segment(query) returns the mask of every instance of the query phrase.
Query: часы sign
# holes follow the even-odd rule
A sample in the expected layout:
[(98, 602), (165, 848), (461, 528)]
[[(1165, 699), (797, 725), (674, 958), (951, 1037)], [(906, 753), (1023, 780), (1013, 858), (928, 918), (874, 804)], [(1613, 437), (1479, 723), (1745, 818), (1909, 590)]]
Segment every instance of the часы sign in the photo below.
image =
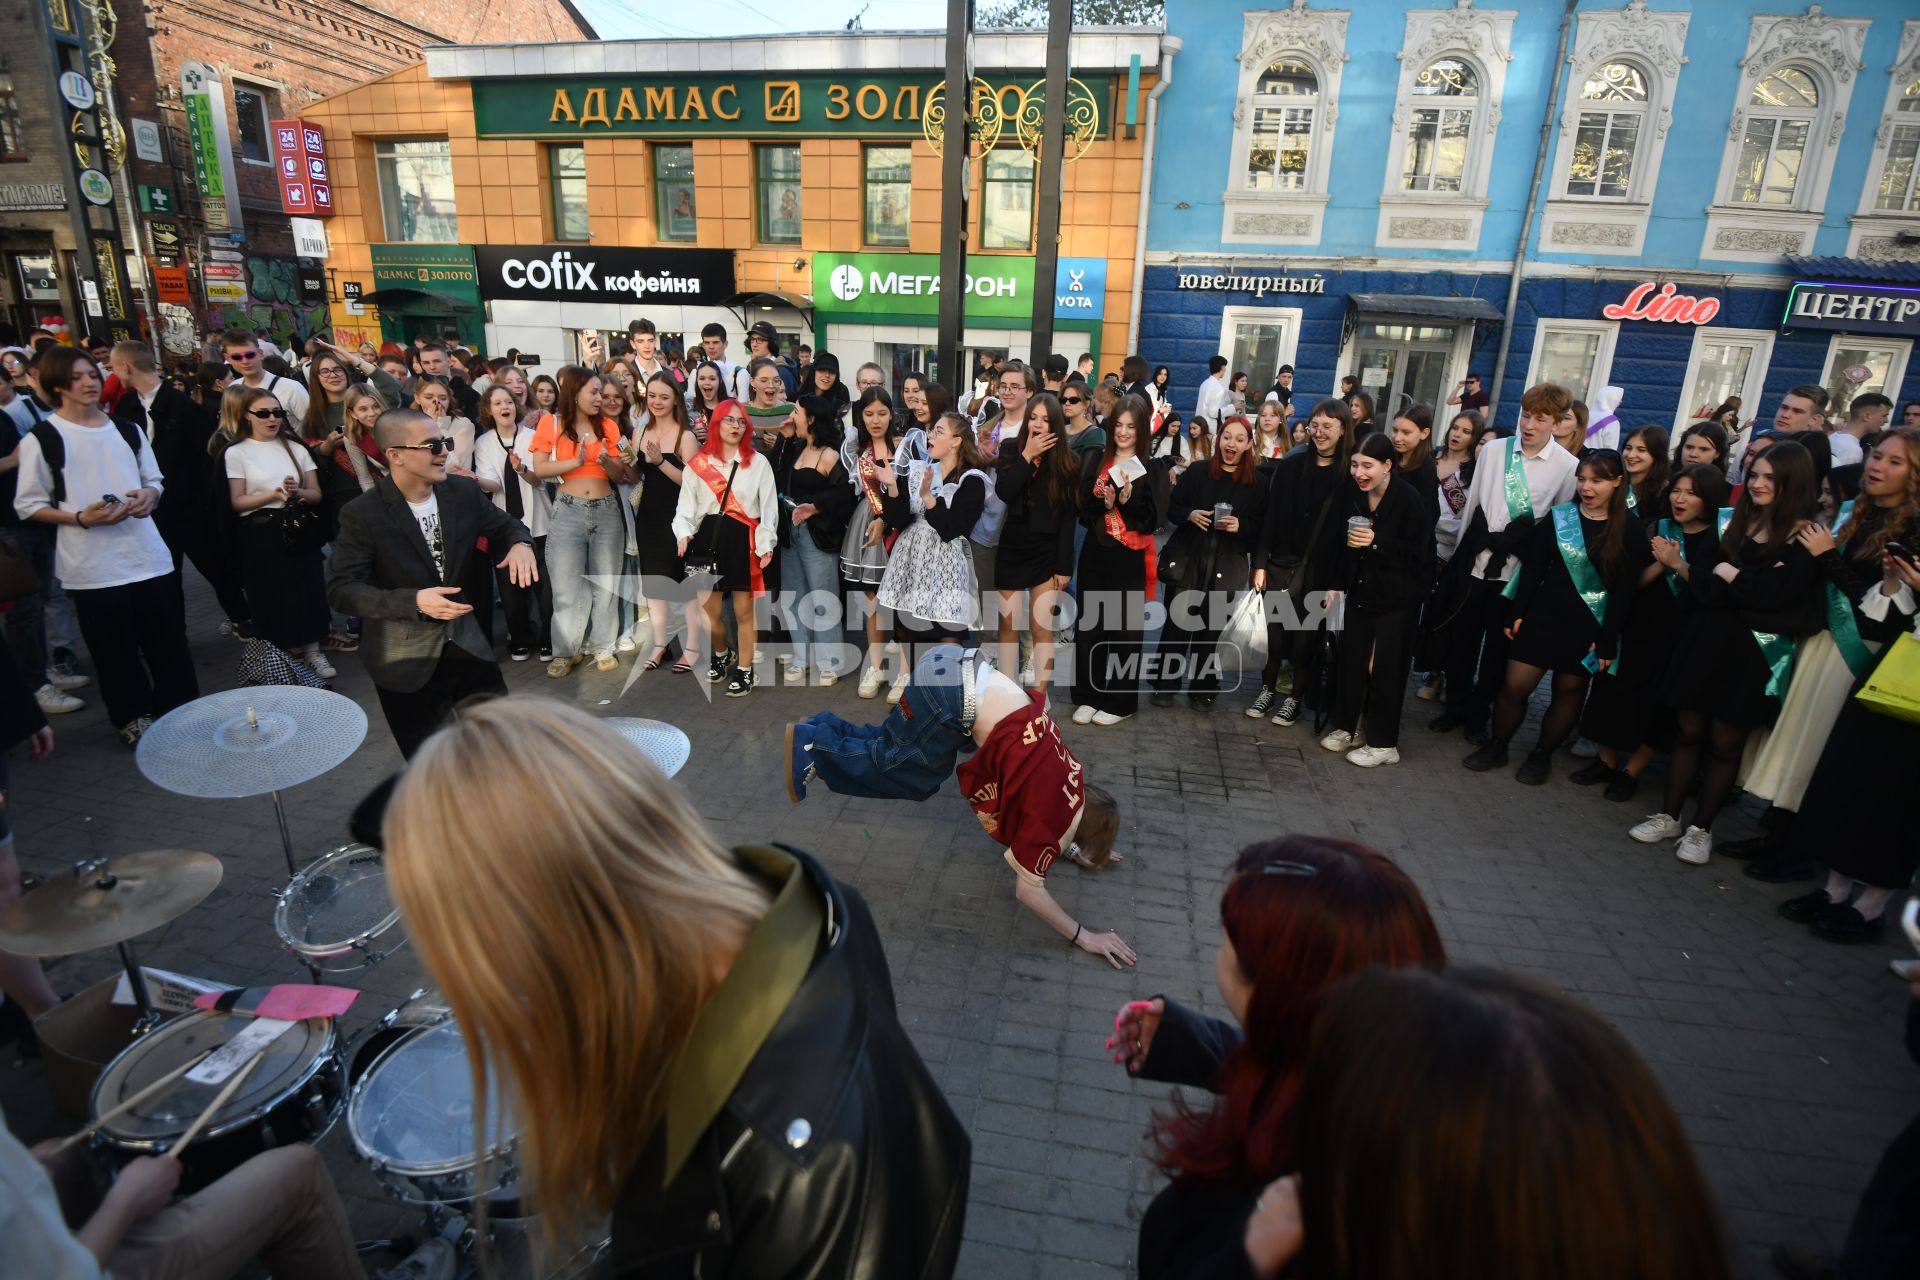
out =
[(678, 250), (611, 247), (533, 245), (519, 246), (475, 245), (481, 297), (486, 300), (524, 300), (638, 302), (718, 306), (735, 292), (732, 252), (724, 250)]
[(1907, 336), (1920, 335), (1920, 289), (1866, 284), (1797, 281), (1791, 288), (1780, 328), (1787, 330), (1806, 328)]

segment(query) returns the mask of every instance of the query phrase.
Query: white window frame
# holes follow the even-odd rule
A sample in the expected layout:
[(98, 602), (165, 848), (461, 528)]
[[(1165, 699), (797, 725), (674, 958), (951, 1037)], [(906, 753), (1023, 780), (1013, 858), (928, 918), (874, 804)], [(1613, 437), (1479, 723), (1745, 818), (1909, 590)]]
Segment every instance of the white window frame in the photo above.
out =
[[(1474, 10), (1466, 0), (1453, 7), (1407, 11), (1400, 65), (1375, 240), (1380, 247), (1406, 248), (1477, 249), (1488, 199), (1488, 189), (1508, 62), (1512, 61), (1511, 33), (1516, 11)], [(1411, 192), (1403, 189), (1403, 166), (1415, 111), (1427, 103), (1412, 92), (1419, 73), (1440, 58), (1457, 58), (1475, 71), (1479, 92), (1460, 192)]]
[(396, 243), (460, 243), (458, 226), (457, 191), (454, 218), (454, 238), (444, 241), (412, 240), (399, 235), (393, 226), (388, 225), (389, 209), (386, 194), (386, 182), (382, 160), (388, 158), (382, 155), (383, 148), (410, 143), (433, 143), (446, 145), (450, 169), (452, 157), (451, 139), (444, 135), (426, 135), (377, 138), (374, 142), (376, 197), (380, 202), (382, 234), (386, 241)]
[[(241, 163), (270, 168), (276, 166), (272, 130), (273, 115), (270, 107), (270, 99), (276, 91), (273, 87), (254, 81), (236, 78), (233, 82), (235, 121), (233, 141), (235, 159)], [(241, 109), (237, 94), (243, 91), (258, 100), (259, 106), (261, 137), (266, 150), (265, 156), (257, 159), (245, 155), (242, 150), (241, 121)]]
[[(1542, 217), (1539, 246), (1542, 253), (1562, 252), (1587, 259), (1597, 255), (1639, 257), (1643, 249), (1681, 69), (1688, 61), (1683, 51), (1691, 15), (1685, 12), (1648, 11), (1643, 0), (1631, 0), (1623, 9), (1580, 11), (1551, 169), (1552, 183)], [(1612, 62), (1632, 63), (1646, 79), (1649, 90), (1626, 198), (1569, 194), (1570, 168), (1584, 102), (1579, 96), (1587, 79), (1601, 67)]]
[[(1235, 125), (1223, 202), (1222, 241), (1228, 244), (1313, 245), (1321, 241), (1343, 72), (1349, 56), (1345, 49), (1349, 11), (1307, 9), (1303, 1), (1291, 9), (1245, 11), (1235, 103)], [(1268, 67), (1283, 57), (1295, 58), (1314, 70), (1319, 86), (1304, 191), (1257, 191), (1246, 187), (1246, 174), (1252, 143), (1254, 89)]]
[[(1827, 386), (1834, 372), (1835, 358), (1842, 345), (1881, 347), (1896, 352), (1889, 365), (1888, 386), (1881, 391), (1895, 401), (1895, 418), (1890, 420), (1890, 425), (1897, 425), (1897, 413), (1901, 399), (1900, 392), (1911, 357), (1914, 342), (1910, 339), (1872, 334), (1836, 334), (1831, 337), (1818, 382), (1823, 387)], [(1829, 418), (1834, 421), (1844, 421), (1840, 418)]]
[(1550, 331), (1595, 336), (1599, 337), (1585, 395), (1590, 400), (1594, 391), (1609, 384), (1619, 329), (1618, 322), (1541, 317), (1536, 324), (1525, 387), (1535, 386), (1544, 376), (1540, 371), (1546, 337)]
[[(1238, 324), (1280, 325), (1284, 330), (1280, 364), (1297, 364), (1299, 343), (1305, 315), (1303, 307), (1223, 307), (1218, 352), (1229, 357), (1234, 348), (1233, 335)], [(1272, 385), (1256, 388), (1250, 380), (1248, 391), (1249, 405), (1257, 405)], [(1229, 368), (1229, 377), (1236, 371)]]
[(1889, 68), (1889, 87), (1884, 101), (1865, 182), (1854, 214), (1847, 247), (1847, 257), (1897, 258), (1911, 256), (1911, 247), (1896, 244), (1899, 230), (1911, 229), (1920, 215), (1920, 206), (1904, 211), (1880, 211), (1875, 204), (1889, 155), (1893, 130), (1897, 124), (1920, 125), (1920, 112), (1900, 112), (1897, 108), (1907, 85), (1920, 78), (1920, 18), (1903, 22), (1897, 55)]
[[(1750, 18), (1749, 39), (1732, 107), (1713, 204), (1708, 208), (1700, 255), (1703, 260), (1777, 264), (1780, 256), (1810, 253), (1824, 213), (1849, 103), (1860, 70), (1865, 68), (1862, 52), (1871, 19), (1831, 17), (1814, 6), (1799, 15), (1757, 15)], [(1810, 76), (1818, 88), (1820, 104), (1809, 132), (1807, 148), (1791, 206), (1735, 203), (1732, 188), (1748, 120), (1774, 114), (1750, 105), (1755, 86), (1772, 72), (1789, 66)]]
[(1743, 342), (1753, 344), (1754, 356), (1748, 367), (1747, 380), (1739, 392), (1746, 417), (1752, 418), (1757, 410), (1777, 333), (1769, 330), (1706, 326), (1696, 326), (1685, 374), (1680, 385), (1679, 399), (1674, 412), (1672, 436), (1676, 442), (1681, 432), (1696, 420), (1688, 403), (1699, 371), (1703, 345), (1715, 342), (1730, 343)]

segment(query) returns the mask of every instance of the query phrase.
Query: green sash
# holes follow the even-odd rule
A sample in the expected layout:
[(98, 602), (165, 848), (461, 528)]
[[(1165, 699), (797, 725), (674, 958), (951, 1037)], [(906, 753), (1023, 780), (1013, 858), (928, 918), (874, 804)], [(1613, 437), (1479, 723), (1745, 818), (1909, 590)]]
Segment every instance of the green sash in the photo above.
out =
[(1526, 480), (1520, 447), (1520, 438), (1517, 433), (1508, 439), (1506, 464), (1504, 474), (1504, 489), (1510, 520), (1529, 517), (1534, 514), (1529, 488)]
[[(1596, 622), (1604, 623), (1608, 589), (1595, 567), (1587, 550), (1577, 502), (1566, 502), (1551, 509), (1556, 541), (1563, 563), (1576, 590), (1591, 612)], [(1590, 651), (1581, 662), (1590, 671), (1599, 671), (1596, 654)], [(1615, 662), (1608, 667), (1609, 672), (1617, 671), (1619, 663)]]
[[(1873, 665), (1873, 657), (1860, 634), (1852, 601), (1835, 584), (1828, 582), (1825, 586), (1828, 624), (1831, 636), (1844, 662), (1856, 678), (1864, 676)], [(1854, 503), (1849, 501), (1841, 505), (1835, 516), (1834, 527), (1838, 528), (1845, 523), (1852, 511)]]
[(1628, 494), (1626, 502), (1627, 511), (1631, 514), (1638, 514), (1639, 505), (1637, 494), (1630, 480), (1627, 484)]
[[(1679, 546), (1684, 561), (1684, 531), (1676, 520), (1669, 518), (1661, 518), (1657, 525), (1657, 535), (1674, 542)], [(1677, 572), (1671, 569), (1663, 569), (1664, 578), (1672, 594), (1678, 597), (1682, 592), (1682, 580)]]
[[(1783, 699), (1789, 683), (1795, 654), (1795, 642), (1793, 638), (1777, 633), (1756, 631), (1750, 633), (1760, 648), (1763, 659), (1770, 673), (1765, 692), (1769, 698)], [(1734, 508), (1721, 508), (1717, 515), (1717, 529), (1723, 536), (1734, 512)]]

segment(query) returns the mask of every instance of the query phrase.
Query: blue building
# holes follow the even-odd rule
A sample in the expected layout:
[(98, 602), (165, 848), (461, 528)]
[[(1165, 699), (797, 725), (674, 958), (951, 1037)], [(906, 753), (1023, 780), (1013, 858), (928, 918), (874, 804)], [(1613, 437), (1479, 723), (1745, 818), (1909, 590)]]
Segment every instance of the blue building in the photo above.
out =
[(1605, 384), (1623, 388), (1622, 422), (1677, 427), (1738, 396), (1744, 417), (1770, 413), (1785, 388), (1814, 381), (1833, 393), (1835, 413), (1865, 391), (1920, 399), (1920, 188), (1920, 14), (1910, 0), (1852, 0), (1800, 10), (1774, 0), (1716, 0), (1698, 5), (1580, 0), (1571, 7), (1480, 8), (1473, 0), (1425, 7), (1355, 1), (1250, 10), (1212, 0), (1169, 5), (1154, 153), (1137, 350), (1172, 369), (1176, 404), (1188, 407), (1213, 355), (1248, 373), (1257, 400), (1283, 363), (1296, 366), (1295, 407), (1328, 393), (1350, 374), (1389, 411), (1411, 401), (1442, 406), (1469, 371), (1494, 393), (1497, 421), (1514, 422), (1521, 389), (1542, 379), (1564, 383), (1585, 399)]

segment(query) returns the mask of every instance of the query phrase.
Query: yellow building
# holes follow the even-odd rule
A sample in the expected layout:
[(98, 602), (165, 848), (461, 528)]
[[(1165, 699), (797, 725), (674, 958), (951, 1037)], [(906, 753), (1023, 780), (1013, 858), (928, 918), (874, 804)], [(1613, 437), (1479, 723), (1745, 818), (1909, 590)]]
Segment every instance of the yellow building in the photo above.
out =
[[(309, 105), (301, 117), (324, 132), (334, 185), (327, 268), (336, 330), (344, 340), (402, 340), (452, 327), (493, 354), (516, 348), (551, 366), (577, 358), (579, 331), (623, 332), (632, 318), (651, 318), (669, 349), (696, 342), (705, 323), (726, 325), (732, 358), (744, 358), (743, 329), (766, 319), (791, 343), (834, 350), (847, 374), (868, 359), (899, 374), (928, 365), (936, 337), (945, 38), (938, 34), (842, 33), (741, 39), (451, 47), (428, 50), (426, 62)], [(1074, 36), (1056, 280), (1054, 349), (1071, 357), (1091, 350), (1105, 371), (1123, 358), (1140, 223), (1145, 106), (1161, 58), (1158, 31), (1101, 31)], [(1043, 106), (1044, 35), (1008, 33), (977, 37), (966, 345), (1028, 355), (1034, 292), (1035, 129)]]

